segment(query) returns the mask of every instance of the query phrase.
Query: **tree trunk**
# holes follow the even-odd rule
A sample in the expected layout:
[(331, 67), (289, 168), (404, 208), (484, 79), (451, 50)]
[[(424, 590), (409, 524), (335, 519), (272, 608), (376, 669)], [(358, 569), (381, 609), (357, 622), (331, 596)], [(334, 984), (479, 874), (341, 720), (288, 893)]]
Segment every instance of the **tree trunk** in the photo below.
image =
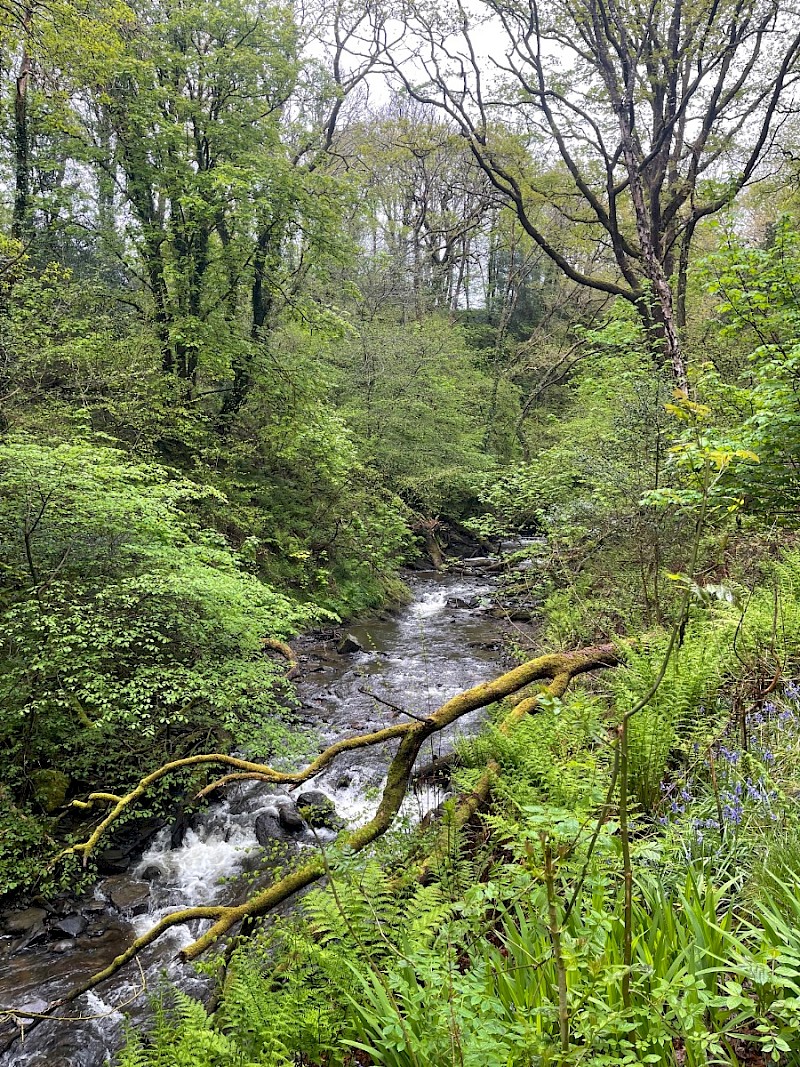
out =
[(23, 31), (23, 48), (19, 71), (15, 84), (14, 113), (15, 189), (12, 222), (12, 236), (16, 239), (25, 241), (30, 237), (31, 231), (30, 204), (30, 135), (29, 129), (28, 98), (32, 70), (31, 59), (27, 44), (27, 38), (30, 31), (32, 18), (32, 10), (28, 5), (24, 12), (22, 25)]

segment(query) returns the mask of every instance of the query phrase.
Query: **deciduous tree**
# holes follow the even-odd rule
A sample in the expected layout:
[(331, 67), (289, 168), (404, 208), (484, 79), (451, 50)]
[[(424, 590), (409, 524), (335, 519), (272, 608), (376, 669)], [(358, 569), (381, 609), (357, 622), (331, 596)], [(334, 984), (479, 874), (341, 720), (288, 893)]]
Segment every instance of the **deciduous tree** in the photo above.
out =
[[(741, 188), (754, 178), (795, 95), (800, 38), (797, 13), (773, 0), (655, 0), (648, 4), (618, 0), (481, 0), (475, 10), (460, 3), (451, 18), (418, 4), (409, 11), (408, 27), (414, 39), (413, 62), (396, 52), (394, 66), (407, 89), (416, 99), (439, 106), (458, 126), (487, 177), (512, 203), (525, 230), (573, 282), (626, 298), (635, 305), (680, 388), (687, 386), (687, 366), (680, 335), (685, 316), (686, 273), (692, 239), (699, 222), (726, 207)], [(608, 251), (608, 269), (587, 273), (560, 249), (537, 224), (530, 205), (540, 190), (542, 156), (563, 166), (562, 212), (590, 228)], [(501, 40), (488, 58), (481, 44), (489, 26)]]

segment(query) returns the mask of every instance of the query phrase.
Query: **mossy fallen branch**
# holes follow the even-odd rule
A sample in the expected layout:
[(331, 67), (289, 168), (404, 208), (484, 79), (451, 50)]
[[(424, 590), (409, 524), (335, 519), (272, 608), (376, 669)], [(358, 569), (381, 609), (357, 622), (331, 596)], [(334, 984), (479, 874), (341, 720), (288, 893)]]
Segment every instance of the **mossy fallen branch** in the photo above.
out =
[(274, 638), (265, 638), (262, 643), (264, 648), (275, 651), (282, 655), (287, 661), (289, 665), (289, 669), (287, 673), (287, 679), (292, 680), (299, 674), (300, 670), (299, 662), (293, 650), (289, 644)]
[[(621, 661), (613, 645), (600, 645), (572, 652), (542, 656), (521, 665), (491, 681), (484, 682), (451, 698), (429, 716), (339, 741), (325, 749), (303, 771), (281, 772), (272, 767), (219, 753), (201, 754), (170, 762), (145, 777), (123, 798), (104, 793), (93, 793), (78, 806), (88, 807), (105, 800), (115, 805), (86, 841), (59, 854), (80, 853), (85, 863), (101, 839), (125, 810), (146, 794), (150, 786), (168, 774), (186, 767), (212, 763), (236, 769), (203, 790), (202, 794), (234, 782), (251, 779), (293, 786), (304, 783), (335, 759), (339, 754), (397, 739), (401, 741), (391, 761), (378, 809), (370, 821), (356, 830), (342, 831), (336, 841), (356, 853), (374, 842), (391, 827), (410, 787), (415, 763), (425, 740), (470, 712), (513, 697), (537, 681), (550, 680), (545, 691), (556, 697), (563, 695), (573, 677), (595, 670), (616, 666)], [(170, 928), (195, 920), (212, 920), (209, 928), (179, 954), (185, 960), (194, 960), (245, 919), (261, 917), (299, 891), (319, 880), (326, 872), (322, 857), (313, 859), (239, 905), (208, 906), (182, 909), (165, 916), (101, 971), (91, 977), (50, 1009), (55, 1009), (108, 979)], [(472, 793), (461, 801), (456, 811), (456, 825), (462, 825), (487, 801), (498, 767), (488, 765)], [(541, 694), (524, 694), (503, 719), (501, 730), (509, 733), (518, 721), (536, 709)], [(440, 846), (438, 842), (427, 865), (428, 870)]]

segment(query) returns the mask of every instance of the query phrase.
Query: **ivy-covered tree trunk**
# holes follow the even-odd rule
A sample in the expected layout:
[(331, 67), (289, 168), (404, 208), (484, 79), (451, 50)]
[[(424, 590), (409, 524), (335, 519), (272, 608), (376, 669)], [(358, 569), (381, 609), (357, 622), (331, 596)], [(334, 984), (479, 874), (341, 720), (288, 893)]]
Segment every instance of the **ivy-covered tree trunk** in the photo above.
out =
[(14, 201), (12, 221), (12, 236), (18, 240), (28, 240), (31, 232), (30, 203), (31, 171), (29, 117), (29, 91), (32, 72), (32, 64), (27, 39), (31, 29), (32, 17), (32, 8), (26, 5), (22, 21), (23, 41), (20, 65), (15, 83), (14, 106), (14, 148), (15, 178)]

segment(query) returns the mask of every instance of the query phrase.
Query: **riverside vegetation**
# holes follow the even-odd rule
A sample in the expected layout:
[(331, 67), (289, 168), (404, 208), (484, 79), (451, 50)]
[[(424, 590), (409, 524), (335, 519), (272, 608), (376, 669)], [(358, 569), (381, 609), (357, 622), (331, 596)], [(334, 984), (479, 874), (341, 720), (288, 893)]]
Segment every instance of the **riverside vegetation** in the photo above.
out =
[[(129, 1034), (119, 1067), (662, 1065), (800, 1064), (800, 298), (796, 95), (800, 34), (796, 12), (765, 2), (630, 3), (625, 0), (491, 2), (453, 13), (413, 3), (401, 13), (334, 0), (305, 8), (238, 0), (46, 0), (40, 5), (0, 0), (0, 402), (0, 742), (0, 889), (8, 909), (92, 888), (105, 847), (146, 815), (166, 819), (185, 798), (216, 792), (221, 774), (295, 784), (339, 753), (299, 730), (286, 661), (291, 638), (403, 599), (403, 565), (447, 566), (455, 539), (488, 547), (520, 531), (538, 535), (500, 575), (507, 595), (536, 625), (510, 630), (511, 670), (441, 706), (345, 745), (397, 742), (377, 816), (345, 830), (241, 908), (205, 908), (188, 956), (218, 979), (211, 1006), (165, 986), (154, 995), (152, 1028)], [(426, 829), (397, 819), (423, 740), (474, 708), (487, 708), (486, 728), (444, 762), (451, 799)], [(312, 884), (289, 918), (259, 923), (276, 905)], [(145, 936), (103, 974), (125, 967), (171, 920)], [(477, 44), (489, 16), (494, 59)]]

